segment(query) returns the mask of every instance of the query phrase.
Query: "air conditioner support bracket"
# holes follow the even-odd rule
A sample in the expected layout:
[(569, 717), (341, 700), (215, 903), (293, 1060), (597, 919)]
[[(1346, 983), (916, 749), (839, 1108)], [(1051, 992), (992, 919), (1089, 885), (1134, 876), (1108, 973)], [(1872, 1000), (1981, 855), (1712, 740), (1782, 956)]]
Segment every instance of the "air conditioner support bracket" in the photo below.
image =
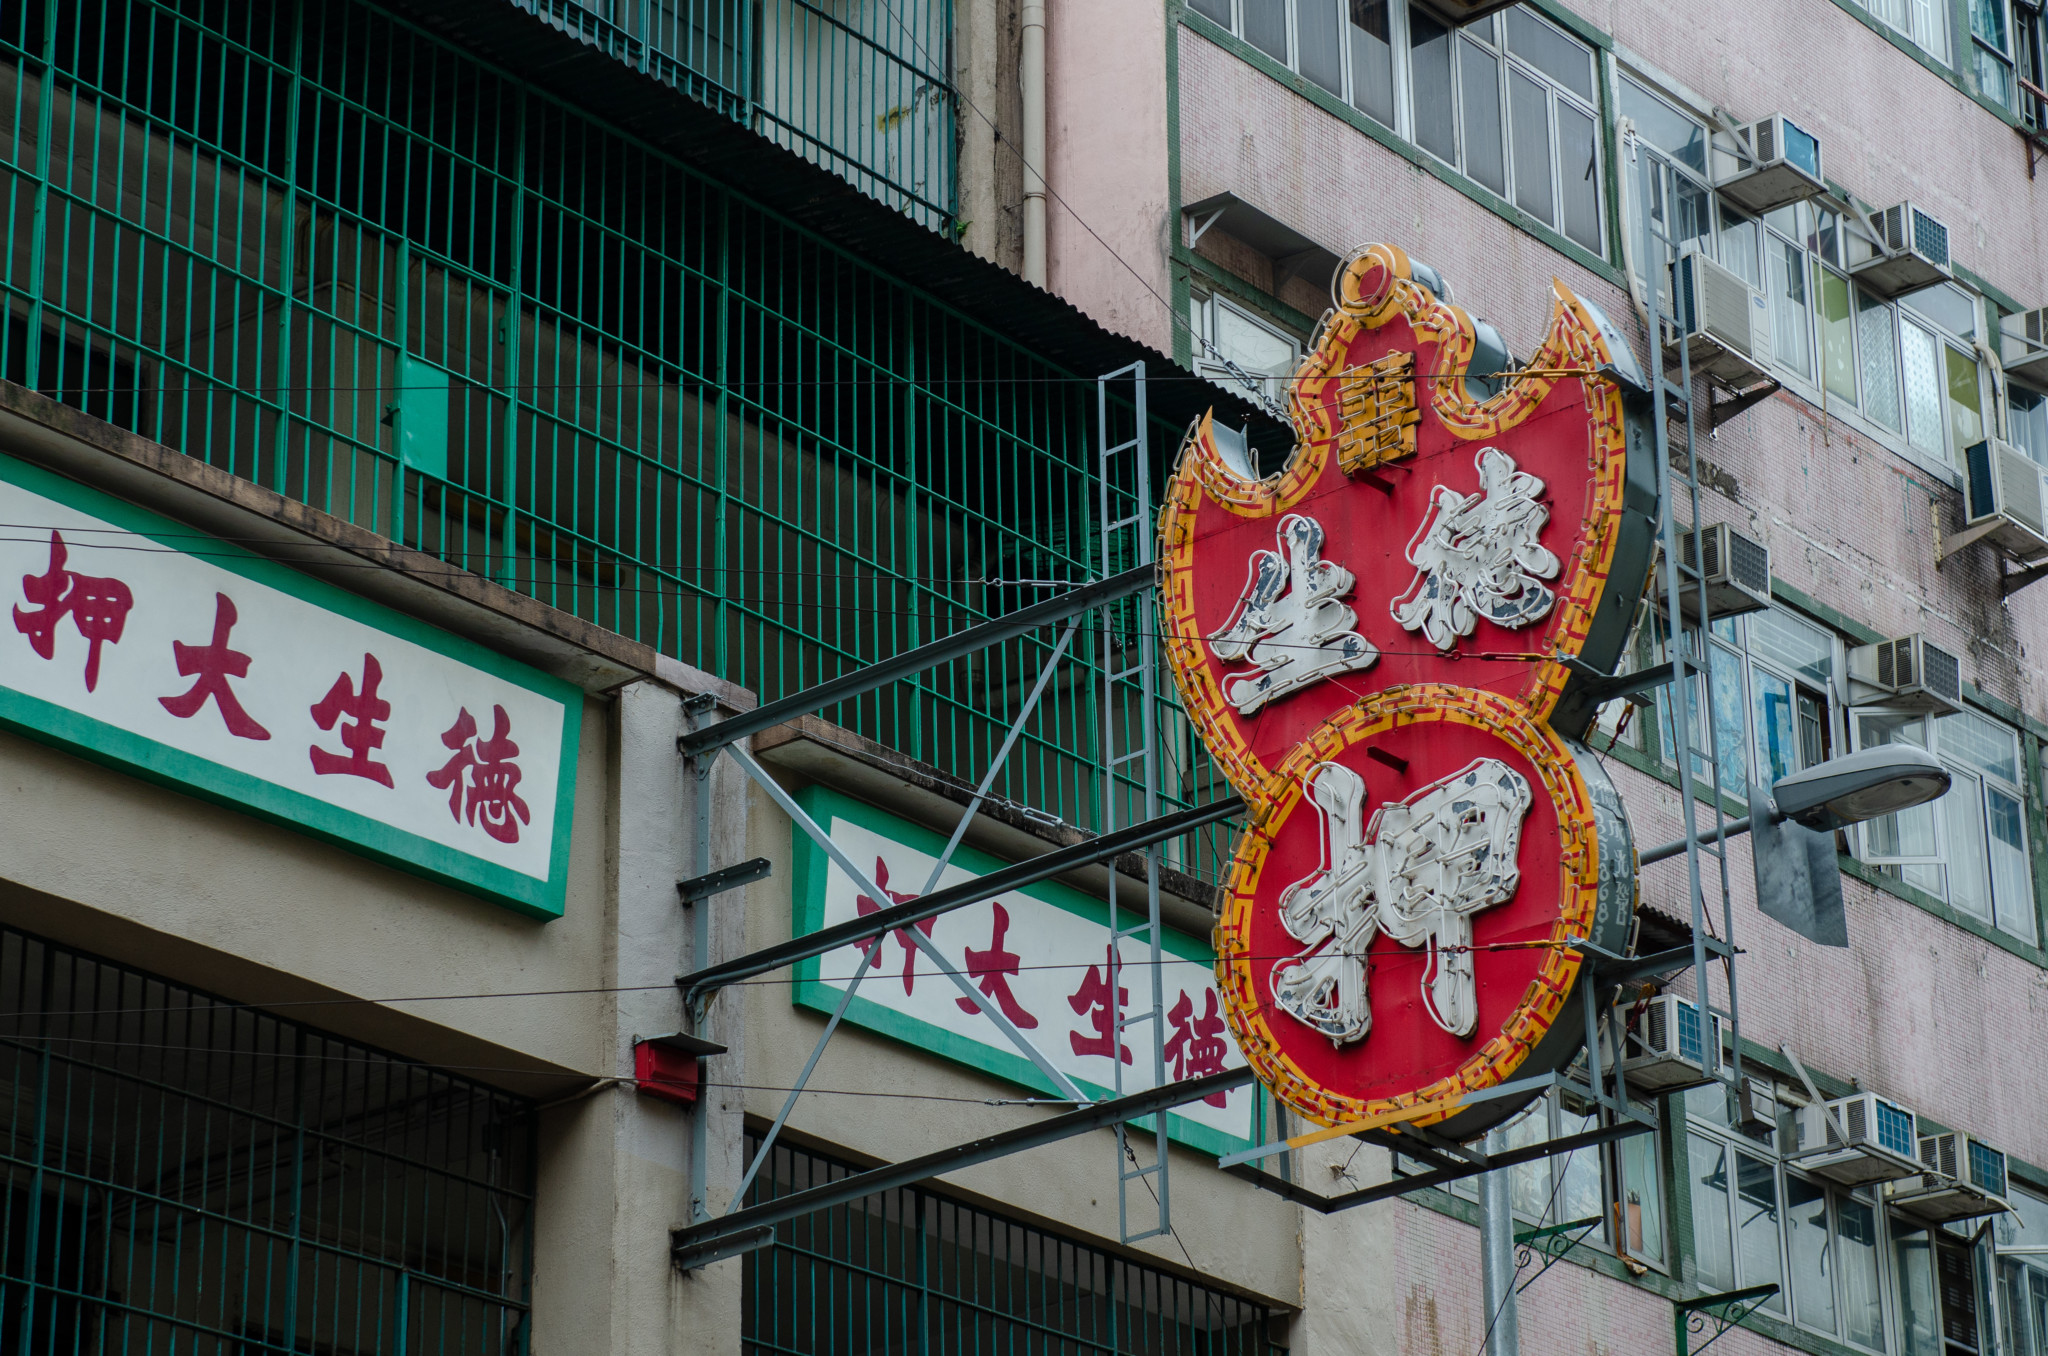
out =
[(1942, 568), (1950, 558), (1994, 532), (2004, 525), (2001, 519), (1993, 519), (1968, 528), (1951, 536), (1946, 536), (1938, 541), (1937, 548), (1936, 569)]
[[(1710, 383), (1709, 433), (1715, 432), (1726, 422), (1776, 393), (1782, 384), (1774, 378), (1767, 378), (1760, 382), (1740, 389), (1723, 387), (1718, 382)], [(1719, 389), (1727, 389), (1732, 393), (1728, 399), (1718, 398)]]
[[(1678, 1301), (1674, 1303), (1675, 1349), (1679, 1356), (1697, 1356), (1779, 1291), (1778, 1284), (1770, 1283)], [(1690, 1335), (1704, 1331), (1710, 1322), (1715, 1326), (1714, 1334), (1696, 1349), (1690, 1346)]]
[(2041, 562), (2019, 570), (2004, 572), (2001, 579), (2001, 595), (2006, 597), (2044, 578), (2048, 578), (2048, 562)]

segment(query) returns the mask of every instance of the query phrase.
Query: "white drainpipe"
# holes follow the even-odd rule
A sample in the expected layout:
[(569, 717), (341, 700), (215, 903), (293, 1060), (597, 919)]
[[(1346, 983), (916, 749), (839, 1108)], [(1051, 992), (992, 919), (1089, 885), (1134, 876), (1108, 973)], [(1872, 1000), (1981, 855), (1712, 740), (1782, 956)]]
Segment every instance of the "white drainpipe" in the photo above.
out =
[(1023, 134), (1024, 186), (1023, 215), (1023, 278), (1042, 288), (1047, 286), (1046, 185), (1045, 181), (1046, 139), (1045, 46), (1046, 0), (1023, 0), (1020, 69)]

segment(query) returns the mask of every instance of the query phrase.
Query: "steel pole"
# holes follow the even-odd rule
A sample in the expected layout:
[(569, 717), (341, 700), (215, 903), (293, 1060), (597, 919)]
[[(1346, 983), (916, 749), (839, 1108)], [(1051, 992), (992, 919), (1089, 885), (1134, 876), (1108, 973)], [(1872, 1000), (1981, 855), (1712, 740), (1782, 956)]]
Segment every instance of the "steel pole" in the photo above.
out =
[[(1515, 1294), (1514, 1225), (1509, 1170), (1503, 1166), (1480, 1176), (1480, 1224), (1486, 1329), (1485, 1356), (1519, 1356), (1519, 1336)], [(1488, 1131), (1484, 1144), (1489, 1155), (1504, 1152), (1510, 1147), (1504, 1126)]]

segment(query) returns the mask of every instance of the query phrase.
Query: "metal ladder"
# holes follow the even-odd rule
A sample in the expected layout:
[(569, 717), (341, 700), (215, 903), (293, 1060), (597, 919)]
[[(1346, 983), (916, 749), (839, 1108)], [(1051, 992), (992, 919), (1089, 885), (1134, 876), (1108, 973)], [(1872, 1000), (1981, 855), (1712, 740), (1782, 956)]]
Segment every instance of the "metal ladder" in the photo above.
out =
[[(1101, 608), (1103, 799), (1099, 833), (1159, 816), (1159, 768), (1157, 719), (1157, 615), (1153, 589), (1147, 589)], [(1142, 360), (1098, 378), (1097, 464), (1098, 578), (1154, 561), (1145, 365)], [(1150, 1059), (1152, 1087), (1166, 1082), (1159, 843), (1145, 849), (1146, 913), (1142, 924), (1124, 927), (1114, 862), (1110, 864), (1107, 892), (1111, 927), (1107, 963), (1111, 1015), (1113, 1086), (1116, 1096), (1125, 1096), (1125, 1032), (1150, 1024), (1150, 1047), (1132, 1050), (1134, 1060)], [(1130, 1124), (1115, 1125), (1120, 1241), (1128, 1243), (1170, 1233), (1167, 1117), (1154, 1116), (1152, 1163), (1140, 1165)], [(1150, 1003), (1126, 1012), (1122, 944), (1130, 938), (1148, 948)], [(1130, 1219), (1133, 1184), (1146, 1185), (1157, 1222), (1134, 1230)], [(1120, 774), (1137, 764), (1138, 802), (1126, 815), (1124, 801), (1133, 792), (1119, 785)], [(1127, 388), (1129, 403), (1112, 406), (1112, 391)], [(1134, 417), (1129, 437), (1117, 439), (1118, 425)], [(1120, 498), (1129, 510), (1117, 517)]]
[[(1702, 1046), (1714, 1076), (1733, 1087), (1741, 1086), (1741, 1043), (1730, 882), (1725, 834), (1724, 788), (1719, 754), (1723, 740), (1713, 698), (1713, 653), (1709, 602), (1701, 563), (1704, 559), (1693, 376), (1676, 308), (1676, 286), (1668, 266), (1678, 249), (1667, 222), (1659, 224), (1655, 161), (1631, 140), (1629, 151), (1638, 166), (1637, 193), (1643, 246), (1638, 260), (1644, 272), (1651, 325), (1649, 362), (1658, 473), (1665, 483), (1660, 502), (1659, 538), (1664, 562), (1661, 614), (1663, 635), (1672, 665), (1672, 735), (1679, 777), (1697, 1004), (1700, 1010)], [(1710, 858), (1720, 891), (1719, 934), (1711, 934), (1702, 858)], [(1711, 835), (1702, 837), (1693, 770), (1703, 763), (1702, 785), (1711, 785)], [(1699, 653), (1688, 653), (1681, 596), (1687, 587), (1695, 588), (1699, 624), (1693, 635)], [(1726, 1004), (1716, 1005), (1710, 960), (1720, 960)], [(1715, 1020), (1725, 1023), (1733, 1059), (1723, 1066)], [(1668, 339), (1677, 341), (1677, 381), (1671, 379), (1664, 356)], [(1677, 502), (1681, 491), (1686, 499), (1688, 527), (1677, 521)], [(1691, 564), (1680, 550), (1681, 537), (1690, 534)], [(1672, 444), (1672, 424), (1682, 429), (1682, 442)], [(1753, 794), (1746, 784), (1738, 790), (1747, 798)]]

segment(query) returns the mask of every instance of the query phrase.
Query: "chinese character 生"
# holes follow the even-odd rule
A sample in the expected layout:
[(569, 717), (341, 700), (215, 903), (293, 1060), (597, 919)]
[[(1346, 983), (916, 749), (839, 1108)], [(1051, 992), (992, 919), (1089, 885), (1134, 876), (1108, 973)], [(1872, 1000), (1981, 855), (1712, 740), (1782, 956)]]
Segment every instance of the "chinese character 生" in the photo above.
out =
[(309, 709), (316, 724), (321, 730), (334, 730), (340, 721), (339, 739), (349, 753), (340, 755), (315, 745), (308, 748), (315, 775), (347, 774), (366, 778), (389, 788), (394, 785), (388, 765), (373, 760), (371, 755), (383, 744), (387, 733), (378, 724), (391, 716), (391, 704), (377, 695), (383, 674), (376, 656), (365, 653), (360, 691), (346, 672), (339, 675), (324, 698)]
[(1321, 558), (1325, 532), (1317, 521), (1302, 514), (1288, 514), (1278, 524), (1276, 550), (1257, 550), (1250, 558), (1247, 584), (1228, 625), (1208, 637), (1212, 651), (1224, 662), (1248, 660), (1254, 668), (1224, 676), (1225, 698), (1243, 715), (1252, 716), (1269, 702), (1338, 674), (1365, 670), (1375, 663), (1380, 652), (1355, 629), (1356, 613), (1341, 600), (1356, 583), (1350, 571)]
[(89, 646), (84, 672), (86, 691), (93, 691), (97, 685), (103, 644), (119, 643), (134, 600), (130, 588), (118, 579), (87, 576), (66, 569), (67, 549), (59, 532), (51, 531), (50, 562), (46, 574), (23, 576), (23, 594), (28, 603), (40, 605), (32, 611), (17, 605), (11, 611), (16, 628), (29, 638), (32, 650), (44, 660), (54, 659), (57, 628), (67, 615)]
[(1077, 991), (1067, 999), (1074, 1013), (1087, 1017), (1095, 1034), (1087, 1037), (1077, 1030), (1068, 1033), (1073, 1054), (1120, 1058), (1125, 1065), (1133, 1063), (1132, 1051), (1122, 1044), (1115, 1026), (1118, 1014), (1129, 1001), (1129, 990), (1114, 982), (1120, 968), (1112, 945), (1107, 951), (1103, 966), (1090, 965)]

